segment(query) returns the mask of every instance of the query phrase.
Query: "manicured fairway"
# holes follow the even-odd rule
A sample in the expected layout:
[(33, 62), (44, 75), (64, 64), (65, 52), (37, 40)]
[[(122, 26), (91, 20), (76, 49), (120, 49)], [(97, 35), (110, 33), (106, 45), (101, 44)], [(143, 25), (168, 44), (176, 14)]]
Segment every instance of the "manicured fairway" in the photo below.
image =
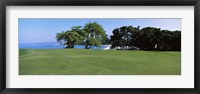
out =
[(139, 51), (133, 50), (135, 51), (127, 50), (129, 51), (117, 50), (101, 50), (81, 49), (19, 49), (19, 74), (22, 75), (180, 75), (181, 73), (181, 52), (165, 51), (161, 52), (161, 51)]

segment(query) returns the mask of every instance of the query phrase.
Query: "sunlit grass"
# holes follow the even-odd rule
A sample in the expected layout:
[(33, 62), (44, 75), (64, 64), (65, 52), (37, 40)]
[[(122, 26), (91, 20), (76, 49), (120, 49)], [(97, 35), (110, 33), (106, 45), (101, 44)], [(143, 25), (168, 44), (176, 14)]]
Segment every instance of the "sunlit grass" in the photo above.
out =
[(128, 51), (120, 50), (101, 50), (81, 49), (20, 49), (19, 52), (19, 74), (22, 75), (180, 75), (181, 73), (181, 53), (179, 52), (167, 51), (152, 51), (126, 50)]

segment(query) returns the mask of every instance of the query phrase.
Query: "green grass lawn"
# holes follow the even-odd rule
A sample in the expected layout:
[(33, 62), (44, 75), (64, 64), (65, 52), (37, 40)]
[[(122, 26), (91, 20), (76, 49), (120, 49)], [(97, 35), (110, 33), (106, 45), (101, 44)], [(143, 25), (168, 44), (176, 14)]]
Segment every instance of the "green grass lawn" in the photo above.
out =
[(180, 75), (181, 73), (181, 52), (165, 51), (152, 51), (126, 50), (128, 51), (120, 50), (101, 50), (81, 49), (19, 49), (19, 74), (22, 75)]

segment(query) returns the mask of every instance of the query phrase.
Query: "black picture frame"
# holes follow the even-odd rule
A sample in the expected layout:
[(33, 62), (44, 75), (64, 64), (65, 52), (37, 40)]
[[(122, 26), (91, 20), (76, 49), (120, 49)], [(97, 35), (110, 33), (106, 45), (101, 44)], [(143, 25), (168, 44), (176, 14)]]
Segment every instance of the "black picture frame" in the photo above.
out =
[[(200, 0), (0, 0), (0, 53), (0, 90), (1, 94), (200, 94), (200, 67), (199, 60), (200, 62), (199, 56), (200, 50), (200, 32)], [(194, 88), (67, 88), (63, 89), (47, 88), (6, 88), (6, 6), (76, 6), (74, 5), (79, 6), (193, 6), (195, 7), (194, 11), (195, 15), (194, 19), (195, 23), (194, 22), (195, 36), (195, 56), (194, 54), (195, 64), (194, 69), (195, 74), (194, 78), (195, 84)]]

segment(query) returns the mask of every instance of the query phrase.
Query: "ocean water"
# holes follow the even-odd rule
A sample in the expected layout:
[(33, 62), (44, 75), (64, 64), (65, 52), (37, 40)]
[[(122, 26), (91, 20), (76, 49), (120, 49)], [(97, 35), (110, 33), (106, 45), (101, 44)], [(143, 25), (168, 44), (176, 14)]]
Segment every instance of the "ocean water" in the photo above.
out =
[[(40, 49), (63, 49), (65, 46), (58, 44), (60, 43), (52, 42), (44, 42), (42, 43), (21, 43), (19, 44), (19, 48), (25, 48)], [(103, 45), (100, 47), (93, 47), (90, 49), (96, 49), (101, 50), (106, 48), (109, 46)], [(75, 45), (75, 48), (79, 49), (83, 49), (86, 47), (83, 45)]]

